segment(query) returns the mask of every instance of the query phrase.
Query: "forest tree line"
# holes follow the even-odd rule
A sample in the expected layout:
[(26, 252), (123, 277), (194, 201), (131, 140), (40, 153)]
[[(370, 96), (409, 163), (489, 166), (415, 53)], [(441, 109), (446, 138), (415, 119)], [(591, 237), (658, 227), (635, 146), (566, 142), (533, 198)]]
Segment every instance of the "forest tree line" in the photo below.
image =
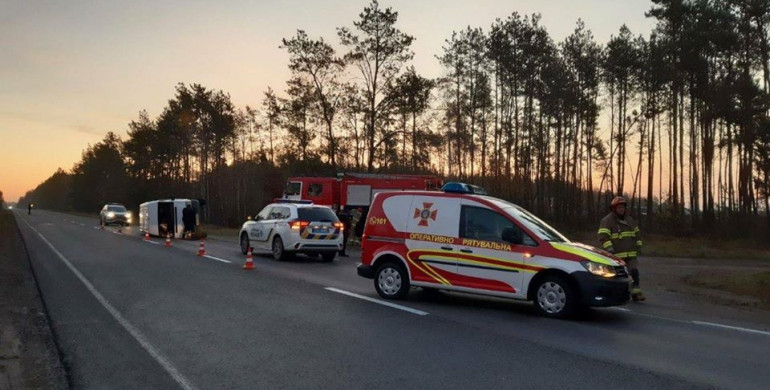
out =
[(485, 27), (468, 27), (451, 33), (437, 58), (444, 74), (435, 80), (419, 74), (411, 63), (414, 37), (398, 28), (398, 12), (372, 1), (351, 25), (339, 27), (331, 39), (310, 36), (303, 29), (279, 43), (289, 55), (290, 79), (282, 86), (269, 87), (256, 105), (237, 108), (227, 93), (197, 84), (177, 84), (174, 96), (156, 119), (143, 112), (129, 124), (126, 140), (112, 133), (86, 150), (70, 172), (60, 170), (22, 200), (51, 204), (50, 208), (92, 211), (108, 200), (135, 206), (145, 200), (168, 196), (204, 198), (209, 203), (205, 217), (213, 223), (236, 225), (281, 191), (285, 178), (292, 174), (329, 175), (346, 171), (432, 173), (481, 185), (493, 195), (515, 202), (558, 224), (594, 224), (613, 195), (624, 194), (645, 225), (666, 232), (730, 231), (770, 215), (770, 84), (770, 0), (655, 0), (646, 15), (657, 22), (649, 36), (635, 35), (624, 25), (602, 45), (580, 19), (573, 32), (561, 41), (554, 41), (538, 16), (514, 13)]

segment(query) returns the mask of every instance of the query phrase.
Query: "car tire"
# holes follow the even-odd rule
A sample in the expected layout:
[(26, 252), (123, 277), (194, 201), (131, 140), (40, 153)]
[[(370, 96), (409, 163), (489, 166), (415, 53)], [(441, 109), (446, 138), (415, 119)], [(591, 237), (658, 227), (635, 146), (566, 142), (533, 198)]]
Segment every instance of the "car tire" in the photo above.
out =
[(323, 262), (333, 262), (333, 261), (335, 258), (337, 253), (335, 252), (330, 252), (328, 253), (321, 253), (321, 255)]
[(275, 236), (273, 240), (272, 248), (273, 258), (278, 261), (286, 261), (292, 259), (292, 254), (286, 251), (282, 240), (279, 236)]
[(405, 268), (400, 264), (392, 261), (388, 261), (378, 267), (375, 272), (374, 279), (375, 289), (382, 298), (393, 300), (402, 300), (406, 298), (408, 294), (410, 286), (409, 276)]
[(537, 311), (540, 315), (551, 318), (569, 318), (575, 315), (579, 308), (579, 298), (577, 292), (571, 283), (563, 277), (556, 275), (548, 275), (539, 280), (538, 284), (535, 288), (534, 304)]
[(246, 255), (250, 246), (250, 242), (248, 236), (246, 232), (241, 233), (240, 242), (240, 246), (242, 254)]

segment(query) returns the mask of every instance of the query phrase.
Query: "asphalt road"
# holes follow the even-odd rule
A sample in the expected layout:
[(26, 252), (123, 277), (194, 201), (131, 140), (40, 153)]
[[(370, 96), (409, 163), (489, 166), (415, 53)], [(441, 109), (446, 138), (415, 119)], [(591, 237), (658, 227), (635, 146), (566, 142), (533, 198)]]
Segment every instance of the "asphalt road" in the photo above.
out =
[(72, 383), (76, 389), (194, 389), (319, 388), (338, 389), (425, 388), (459, 389), (478, 388), (705, 388), (758, 389), (770, 384), (770, 332), (725, 326), (698, 318), (662, 316), (642, 305), (593, 310), (577, 321), (564, 321), (539, 318), (528, 303), (456, 293), (426, 294), (416, 288), (400, 307), (385, 306), (349, 294), (379, 300), (371, 281), (356, 276), (357, 257), (338, 259), (331, 264), (302, 257), (283, 263), (258, 255), (254, 272), (241, 269), (244, 260), (235, 240), (207, 240), (207, 257), (197, 257), (198, 242), (174, 241), (172, 248), (165, 248), (157, 237), (149, 244), (132, 228), (99, 230), (94, 219), (34, 209), (32, 216), (18, 210), (16, 214)]

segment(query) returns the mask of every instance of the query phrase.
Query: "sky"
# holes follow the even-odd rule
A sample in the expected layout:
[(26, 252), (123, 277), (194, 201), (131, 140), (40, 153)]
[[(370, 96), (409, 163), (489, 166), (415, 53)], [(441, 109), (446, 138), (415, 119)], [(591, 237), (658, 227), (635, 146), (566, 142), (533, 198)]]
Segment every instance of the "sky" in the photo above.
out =
[[(70, 0), (65, 1), (1, 0), (0, 5), (0, 190), (7, 201), (15, 201), (27, 191), (33, 189), (60, 168), (70, 171), (88, 145), (98, 143), (110, 130), (125, 138), (128, 123), (146, 109), (152, 119), (160, 114), (178, 83), (199, 83), (208, 88), (228, 92), (237, 107), (258, 106), (267, 87), (282, 91), (289, 76), (287, 53), (279, 48), (281, 38), (293, 36), (298, 28), (305, 30), (310, 37), (320, 37), (338, 46), (336, 27), (351, 26), (368, 1), (319, 0), (311, 1), (286, 0), (152, 1), (136, 0), (128, 1)], [(502, 19), (514, 12), (522, 14), (540, 13), (545, 26), (555, 41), (560, 41), (573, 31), (578, 18), (582, 18), (599, 43), (605, 43), (625, 22), (634, 34), (648, 35), (655, 22), (643, 15), (653, 4), (645, 0), (381, 0), (380, 5), (399, 12), (398, 28), (416, 38), (412, 48), (415, 54), (413, 65), (425, 77), (439, 77), (443, 71), (435, 58), (452, 32), (469, 26), (487, 29), (497, 17)]]

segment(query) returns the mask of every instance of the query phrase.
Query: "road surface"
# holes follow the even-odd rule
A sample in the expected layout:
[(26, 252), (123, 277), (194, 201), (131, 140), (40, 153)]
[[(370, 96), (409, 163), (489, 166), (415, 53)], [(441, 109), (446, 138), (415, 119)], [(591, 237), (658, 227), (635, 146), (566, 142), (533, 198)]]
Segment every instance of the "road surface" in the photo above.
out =
[(17, 210), (16, 215), (71, 382), (76, 389), (199, 389), (316, 388), (339, 389), (422, 388), (428, 389), (595, 388), (712, 388), (751, 389), (766, 388), (770, 382), (770, 332), (696, 318), (658, 315), (641, 304), (592, 311), (576, 321), (563, 321), (538, 317), (529, 303), (455, 293), (428, 294), (413, 288), (409, 300), (383, 306), (370, 280), (356, 276), (357, 255), (327, 263), (299, 256), (292, 262), (277, 262), (266, 256), (255, 257), (256, 271), (245, 271), (236, 237), (231, 241), (209, 239), (206, 244), (207, 257), (196, 257), (199, 243), (176, 240), (168, 249), (158, 237), (147, 243), (134, 228), (98, 228), (96, 219), (34, 209), (32, 216)]

